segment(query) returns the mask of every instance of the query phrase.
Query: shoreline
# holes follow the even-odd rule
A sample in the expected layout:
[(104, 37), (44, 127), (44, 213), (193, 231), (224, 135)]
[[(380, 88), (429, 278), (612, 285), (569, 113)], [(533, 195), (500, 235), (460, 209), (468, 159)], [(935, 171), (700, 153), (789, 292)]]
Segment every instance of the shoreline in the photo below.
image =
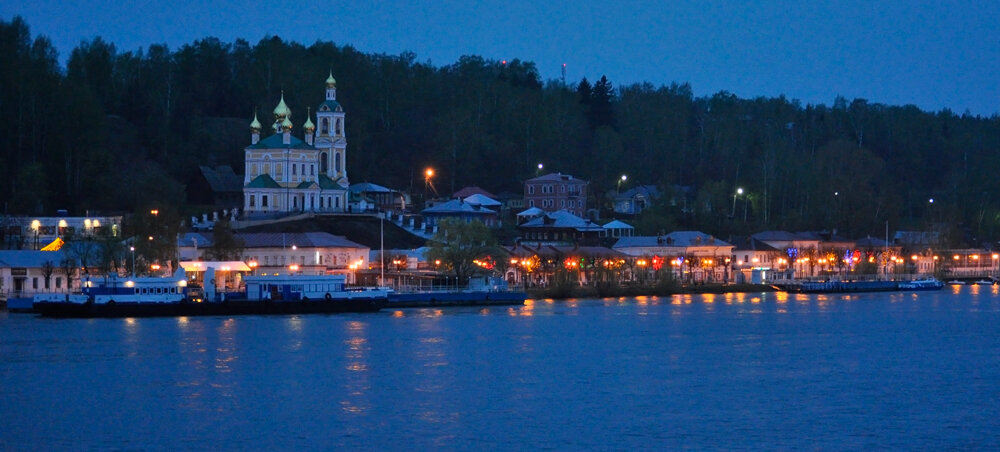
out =
[(641, 296), (666, 296), (690, 294), (713, 294), (775, 292), (780, 290), (768, 284), (695, 284), (693, 285), (629, 286), (600, 287), (588, 286), (553, 286), (542, 288), (528, 288), (524, 290), (530, 299), (556, 299), (589, 298), (624, 297)]

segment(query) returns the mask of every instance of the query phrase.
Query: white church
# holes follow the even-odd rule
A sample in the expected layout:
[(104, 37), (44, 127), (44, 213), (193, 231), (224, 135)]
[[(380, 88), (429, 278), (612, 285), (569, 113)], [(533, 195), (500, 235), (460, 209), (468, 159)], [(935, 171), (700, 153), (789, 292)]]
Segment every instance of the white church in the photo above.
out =
[(244, 209), (245, 214), (272, 214), (294, 212), (344, 212), (347, 208), (349, 183), (346, 168), (345, 113), (336, 99), (336, 82), (331, 73), (326, 82), (326, 97), (317, 109), (316, 116), (319, 127), (318, 131), (309, 116), (303, 125), (304, 140), (292, 136), (291, 111), (282, 97), (274, 111), (273, 134), (263, 139), (259, 138), (262, 126), (255, 115), (251, 125), (251, 145), (245, 148)]

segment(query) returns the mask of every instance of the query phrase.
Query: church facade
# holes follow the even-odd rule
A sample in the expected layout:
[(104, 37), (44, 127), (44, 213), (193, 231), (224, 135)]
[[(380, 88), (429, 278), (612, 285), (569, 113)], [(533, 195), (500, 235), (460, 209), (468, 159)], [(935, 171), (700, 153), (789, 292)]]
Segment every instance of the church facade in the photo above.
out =
[(261, 140), (261, 124), (255, 115), (251, 125), (251, 144), (245, 148), (244, 189), (244, 213), (251, 215), (277, 214), (299, 212), (342, 212), (347, 210), (349, 184), (346, 167), (345, 113), (336, 99), (336, 81), (331, 74), (327, 79), (325, 100), (318, 106), (315, 114), (319, 129), (308, 116), (303, 126), (303, 140), (292, 135), (291, 109), (285, 104), (283, 96), (273, 112), (274, 118), (271, 135)]

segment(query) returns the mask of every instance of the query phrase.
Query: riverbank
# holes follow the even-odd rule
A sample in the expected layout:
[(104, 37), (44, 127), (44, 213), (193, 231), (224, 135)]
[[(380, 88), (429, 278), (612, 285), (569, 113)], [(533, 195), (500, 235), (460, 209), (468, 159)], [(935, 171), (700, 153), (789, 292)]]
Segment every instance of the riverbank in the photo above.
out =
[(527, 297), (532, 299), (549, 298), (561, 299), (568, 298), (595, 298), (633, 296), (668, 296), (682, 294), (712, 294), (773, 292), (778, 291), (774, 286), (763, 284), (700, 284), (688, 285), (663, 284), (654, 286), (553, 286), (542, 288), (526, 288)]

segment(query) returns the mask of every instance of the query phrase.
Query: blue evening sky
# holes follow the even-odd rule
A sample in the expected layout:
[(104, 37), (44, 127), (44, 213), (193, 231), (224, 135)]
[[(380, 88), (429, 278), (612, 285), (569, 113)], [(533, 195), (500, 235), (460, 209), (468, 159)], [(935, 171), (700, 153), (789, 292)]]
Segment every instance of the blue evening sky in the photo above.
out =
[(0, 18), (9, 21), (15, 14), (24, 17), (34, 33), (50, 36), (64, 61), (79, 42), (99, 35), (126, 51), (164, 42), (172, 49), (210, 35), (229, 42), (241, 37), (253, 43), (270, 34), (308, 45), (320, 39), (351, 45), (364, 52), (396, 54), (412, 50), (419, 59), (439, 66), (453, 63), (460, 55), (473, 54), (494, 59), (521, 59), (535, 62), (544, 80), (558, 78), (561, 64), (567, 63), (567, 80), (574, 83), (584, 76), (592, 81), (604, 74), (616, 85), (644, 81), (657, 85), (688, 81), (698, 96), (726, 90), (743, 97), (783, 95), (807, 103), (831, 105), (836, 95), (896, 105), (911, 104), (932, 112), (945, 108), (989, 116), (1000, 112), (1000, 24), (1000, 1), (949, 2), (916, 0), (859, 1), (703, 0), (696, 1), (578, 0), (570, 2), (534, 0), (438, 1), (333, 1), (311, 2), (191, 1), (10, 0), (0, 3)]

